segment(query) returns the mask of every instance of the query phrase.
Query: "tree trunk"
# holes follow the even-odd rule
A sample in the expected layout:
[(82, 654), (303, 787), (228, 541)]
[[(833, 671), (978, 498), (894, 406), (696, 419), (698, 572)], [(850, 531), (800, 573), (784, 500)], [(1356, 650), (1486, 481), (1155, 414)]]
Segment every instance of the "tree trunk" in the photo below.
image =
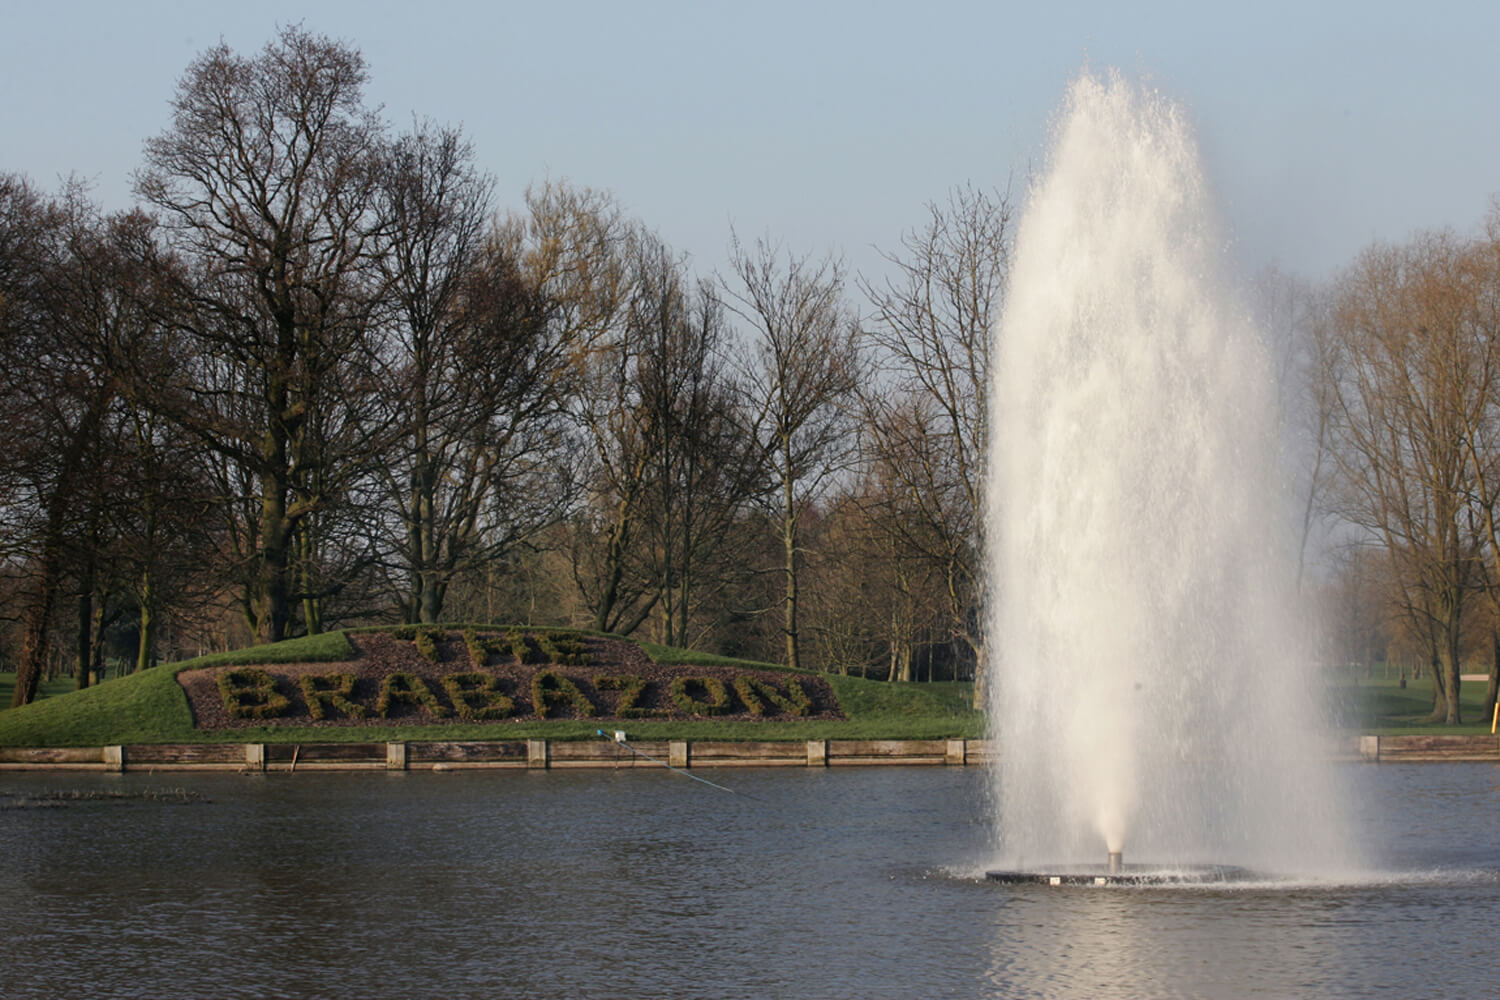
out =
[(618, 603), (620, 586), (623, 578), (625, 553), (630, 527), (627, 502), (622, 500), (618, 506), (616, 521), (608, 530), (608, 541), (606, 554), (605, 580), (600, 594), (593, 627), (597, 631), (609, 631), (615, 604)]
[(55, 580), (55, 571), (49, 571), (44, 564), (42, 580), (38, 583), (38, 591), (26, 614), (24, 637), (11, 704), (12, 708), (22, 706), (35, 700), (45, 658), (48, 639), (48, 624), (58, 590)]
[(45, 531), (35, 595), (26, 612), (23, 643), (11, 705), (15, 707), (30, 703), (35, 699), (47, 655), (51, 617), (58, 598), (60, 587), (64, 504), (60, 496), (54, 494)]
[(439, 619), (442, 609), (444, 592), (437, 579), (435, 574), (428, 574), (423, 586), (419, 618), (422, 623), (427, 624), (436, 623)]
[(1483, 718), (1493, 720), (1497, 696), (1500, 692), (1500, 629), (1492, 630), (1492, 658), (1488, 676), (1487, 686), (1483, 709)]
[(987, 709), (988, 688), (990, 681), (987, 669), (988, 650), (987, 643), (981, 643), (975, 649), (974, 682), (972, 708), (982, 711)]
[(1445, 693), (1446, 701), (1445, 724), (1450, 725), (1460, 725), (1462, 721), (1461, 716), (1460, 698), (1462, 659), (1461, 638), (1459, 623), (1456, 619), (1446, 634), (1445, 655), (1441, 664), (1446, 673)]
[(1461, 709), (1459, 700), (1461, 683), (1460, 672), (1460, 665), (1456, 662), (1450, 665), (1444, 665), (1448, 672), (1445, 724), (1455, 726), (1462, 724)]
[(913, 679), (912, 669), (913, 657), (913, 650), (911, 641), (904, 640), (892, 641), (891, 647), (890, 668), (887, 681), (902, 683), (910, 683)]
[(662, 597), (661, 588), (656, 587), (643, 594), (637, 588), (626, 586), (627, 562), (630, 558), (639, 514), (638, 488), (644, 474), (644, 465), (638, 461), (628, 480), (632, 487), (618, 497), (613, 520), (606, 529), (608, 538), (603, 579), (595, 611), (594, 630), (631, 635), (648, 619)]
[(679, 597), (678, 605), (679, 609), (679, 630), (676, 645), (682, 648), (687, 648), (690, 640), (689, 629), (689, 610), (693, 596), (693, 573), (690, 567), (684, 566), (680, 576)]
[(274, 643), (285, 638), (291, 614), (291, 547), (294, 542), (289, 502), (293, 491), (293, 468), (291, 445), (305, 417), (302, 407), (294, 407), (288, 378), (297, 358), (295, 328), (290, 307), (282, 304), (275, 309), (278, 347), (263, 393), (269, 421), (261, 439), (258, 458), (261, 466), (260, 558), (256, 615), (256, 634), (259, 642)]
[(92, 673), (93, 683), (98, 683), (105, 678), (106, 668), (104, 657), (105, 644), (102, 640), (106, 625), (104, 617), (104, 605), (96, 609), (94, 630), (95, 638), (90, 669)]
[(157, 625), (153, 606), (155, 598), (149, 574), (144, 577), (142, 585), (139, 624), (139, 640), (135, 668), (137, 672), (148, 668), (151, 664)]
[(89, 686), (90, 680), (89, 673), (93, 660), (93, 629), (94, 623), (93, 588), (91, 574), (86, 574), (81, 586), (78, 604), (78, 617), (77, 654), (75, 668), (75, 689), (81, 690)]
[(1457, 628), (1448, 630), (1441, 647), (1433, 658), (1432, 668), (1434, 697), (1434, 709), (1428, 721), (1452, 725), (1461, 725), (1461, 711), (1459, 702), (1461, 658)]
[[(798, 577), (796, 561), (797, 547), (797, 524), (792, 480), (788, 471), (784, 484), (784, 519), (783, 523), (784, 567), (786, 591), (784, 613), (784, 626), (787, 666), (794, 670), (801, 669), (798, 624)], [(790, 457), (785, 460), (790, 469)]]
[(49, 499), (35, 595), (26, 612), (23, 643), (10, 707), (17, 707), (34, 701), (45, 662), (49, 637), (50, 620), (59, 595), (67, 510), (86, 449), (96, 436), (108, 394), (101, 391), (72, 433), (62, 457), (60, 479)]
[[(257, 639), (263, 643), (275, 643), (285, 638), (290, 612), (291, 589), (289, 579), (291, 534), (288, 521), (288, 498), (290, 490), (286, 474), (284, 441), (280, 447), (281, 463), (271, 460), (262, 481), (260, 529), (261, 547), (257, 598), (255, 610)], [(273, 442), (269, 450), (276, 451), (277, 447)]]
[[(1438, 651), (1434, 648), (1430, 653), (1430, 671), (1432, 690), (1432, 710), (1426, 721), (1431, 722), (1441, 722), (1445, 720), (1447, 711), (1447, 702), (1445, 690), (1446, 676), (1438, 661)], [(1414, 670), (1414, 678), (1419, 675), (1419, 670)]]
[(290, 589), (287, 578), (288, 564), (288, 542), (285, 524), (286, 499), (268, 486), (263, 500), (262, 519), (262, 533), (263, 545), (260, 582), (260, 606), (257, 610), (258, 639), (264, 643), (274, 643), (284, 639), (289, 618)]
[(445, 595), (445, 584), (440, 563), (440, 545), (438, 540), (436, 483), (432, 465), (427, 455), (428, 439), (425, 424), (418, 433), (419, 458), (413, 476), (415, 505), (410, 541), (415, 566), (414, 581), (415, 620), (425, 624), (435, 624), (440, 617)]
[(312, 523), (304, 518), (297, 536), (301, 585), (303, 593), (302, 602), (305, 627), (308, 635), (319, 634), (323, 631), (321, 612), (322, 598), (317, 589), (312, 569), (315, 552), (311, 534)]

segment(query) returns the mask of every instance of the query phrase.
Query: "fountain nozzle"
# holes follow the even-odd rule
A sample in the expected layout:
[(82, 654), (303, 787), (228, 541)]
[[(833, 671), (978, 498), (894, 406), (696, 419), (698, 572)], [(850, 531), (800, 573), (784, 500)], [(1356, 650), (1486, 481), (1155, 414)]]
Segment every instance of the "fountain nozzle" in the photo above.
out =
[(1108, 854), (1108, 870), (1110, 874), (1120, 874), (1123, 869), (1122, 851), (1110, 851)]

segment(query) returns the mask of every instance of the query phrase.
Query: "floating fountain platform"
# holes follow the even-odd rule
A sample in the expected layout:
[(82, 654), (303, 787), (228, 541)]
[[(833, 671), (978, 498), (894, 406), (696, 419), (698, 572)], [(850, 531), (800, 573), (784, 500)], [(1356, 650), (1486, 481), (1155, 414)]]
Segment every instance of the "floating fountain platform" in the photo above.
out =
[(1009, 884), (1038, 884), (1058, 886), (1161, 885), (1212, 885), (1248, 881), (1255, 877), (1248, 869), (1227, 865), (1176, 865), (1124, 864), (1084, 865), (1051, 866), (1025, 871), (993, 870), (986, 872), (986, 880)]

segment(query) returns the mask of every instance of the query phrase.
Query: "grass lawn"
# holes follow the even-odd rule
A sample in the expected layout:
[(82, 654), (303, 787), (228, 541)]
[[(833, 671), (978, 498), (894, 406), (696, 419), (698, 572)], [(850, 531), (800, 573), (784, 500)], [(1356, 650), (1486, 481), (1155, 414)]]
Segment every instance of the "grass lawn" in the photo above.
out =
[[(335, 632), (164, 665), (64, 695), (72, 684), (28, 706), (0, 711), (0, 746), (96, 746), (116, 744), (243, 742), (341, 742), (499, 740), (540, 739), (579, 740), (596, 738), (596, 729), (625, 729), (636, 739), (747, 740), (979, 738), (984, 734), (984, 716), (970, 708), (971, 683), (895, 684), (827, 674), (847, 719), (842, 721), (728, 722), (702, 721), (623, 722), (570, 719), (552, 721), (332, 727), (269, 726), (227, 731), (196, 730), (176, 674), (183, 669), (213, 665), (343, 660), (352, 652), (343, 632)], [(740, 665), (762, 669), (779, 669), (772, 665), (702, 656), (643, 643), (652, 657), (664, 662)]]
[(1400, 687), (1399, 678), (1377, 678), (1333, 685), (1330, 690), (1336, 721), (1340, 728), (1378, 735), (1433, 734), (1465, 734), (1490, 733), (1491, 718), (1482, 706), (1487, 686), (1483, 681), (1463, 682), (1460, 688), (1460, 709), (1464, 724), (1456, 727), (1424, 721), (1431, 711), (1433, 696), (1430, 678), (1408, 679), (1405, 689)]
[[(38, 701), (16, 710), (0, 709), (0, 746), (95, 746), (116, 744), (244, 742), (361, 742), (447, 740), (594, 739), (597, 729), (625, 729), (636, 739), (741, 740), (982, 738), (986, 734), (984, 714), (971, 709), (972, 684), (954, 682), (898, 684), (825, 674), (847, 718), (842, 721), (614, 721), (567, 719), (549, 721), (334, 727), (267, 726), (229, 731), (194, 730), (187, 701), (174, 677), (185, 668), (215, 665), (344, 660), (353, 652), (343, 632), (335, 632), (164, 665), (74, 692), (72, 677), (58, 677), (43, 684)], [(1425, 722), (1432, 700), (1430, 679), (1410, 680), (1404, 690), (1395, 678), (1358, 679), (1329, 686), (1336, 726), (1345, 731), (1384, 735), (1489, 733), (1490, 719), (1482, 706), (1486, 684), (1466, 681), (1461, 688), (1462, 727)], [(773, 665), (723, 658), (644, 643), (640, 644), (657, 662), (779, 669)], [(8, 705), (14, 685), (14, 674), (0, 673), (0, 706)]]

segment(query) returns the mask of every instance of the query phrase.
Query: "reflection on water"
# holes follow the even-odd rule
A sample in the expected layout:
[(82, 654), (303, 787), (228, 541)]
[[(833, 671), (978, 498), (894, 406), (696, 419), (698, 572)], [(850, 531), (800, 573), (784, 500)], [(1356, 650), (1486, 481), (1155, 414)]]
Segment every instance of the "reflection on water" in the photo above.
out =
[[(1457, 961), (1464, 950), (1440, 944), (1441, 935), (1463, 926), (1474, 908), (1496, 914), (1497, 884), (1492, 873), (1486, 877), (1341, 887), (1205, 889), (1114, 888), (1104, 891), (1024, 887), (1044, 916), (1036, 924), (1003, 927), (994, 940), (988, 981), (996, 996), (1114, 997), (1367, 996), (1384, 990), (1400, 996), (1451, 996), (1452, 984), (1433, 981), (1431, 968), (1411, 961), (1408, 948), (1436, 944)], [(1484, 992), (1483, 977), (1472, 978), (1473, 988)]]
[[(1342, 772), (1362, 806), (1363, 846), (1384, 871), (1330, 881), (1188, 888), (1002, 886), (985, 883), (984, 773), (980, 769), (894, 768), (717, 772), (739, 795), (724, 795), (665, 772), (518, 772), (307, 775), (0, 775), (0, 931), (9, 952), (0, 968), (0, 997), (789, 997), (1362, 996), (1385, 990), (1404, 997), (1492, 993), (1491, 962), (1475, 961), (1472, 932), (1500, 919), (1500, 768), (1484, 765), (1354, 766)], [(138, 795), (23, 809), (17, 796), (59, 789), (139, 792), (182, 788), (189, 801)]]

